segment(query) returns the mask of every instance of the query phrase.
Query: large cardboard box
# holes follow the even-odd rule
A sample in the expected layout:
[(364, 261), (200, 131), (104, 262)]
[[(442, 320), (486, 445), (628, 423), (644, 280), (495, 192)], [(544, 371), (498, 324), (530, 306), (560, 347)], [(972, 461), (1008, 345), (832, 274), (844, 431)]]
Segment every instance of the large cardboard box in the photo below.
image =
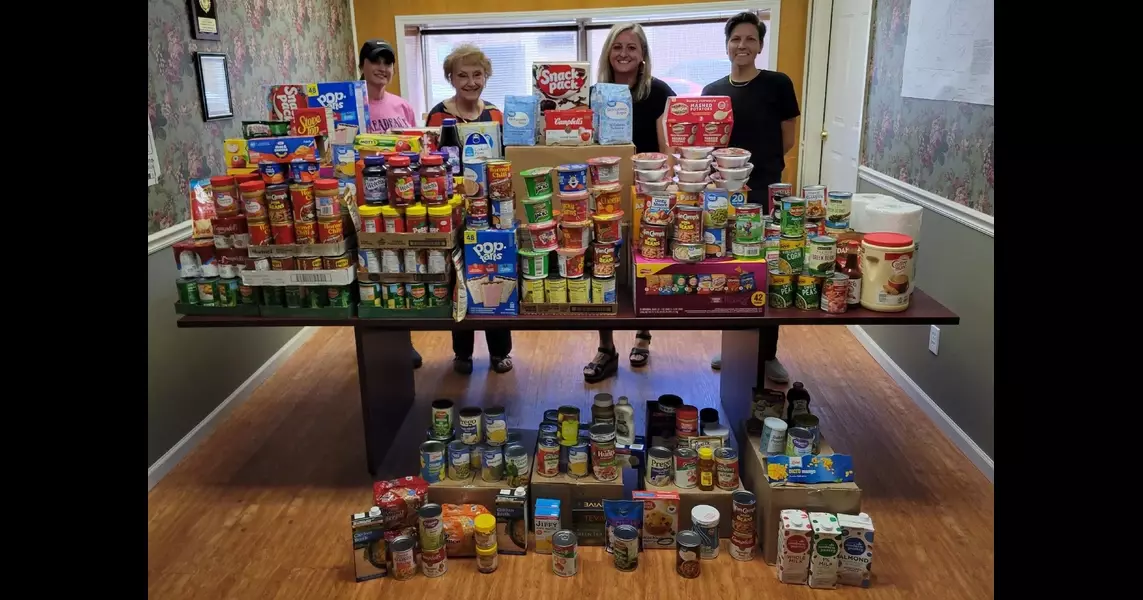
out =
[(705, 504), (713, 507), (718, 510), (720, 516), (719, 527), (719, 536), (728, 539), (732, 533), (733, 510), (732, 501), (732, 492), (744, 489), (741, 482), (736, 490), (726, 490), (716, 487), (710, 491), (704, 491), (697, 488), (680, 488), (672, 484), (664, 487), (645, 486), (645, 490), (656, 491), (675, 492), (679, 494), (679, 531), (688, 530), (692, 528), (691, 510), (696, 506)]
[[(632, 144), (620, 145), (558, 146), (510, 146), (505, 148), (505, 156), (512, 164), (513, 189), (516, 195), (517, 206), (521, 208), (523, 200), (527, 197), (527, 190), (523, 177), (519, 174), (526, 170), (538, 167), (549, 167), (554, 168), (562, 164), (586, 163), (588, 159), (606, 156), (616, 156), (620, 158), (620, 167), (621, 199), (625, 223), (631, 223), (633, 218), (632, 203), (632, 191), (634, 173), (631, 158), (635, 152), (635, 148)], [(558, 203), (553, 196), (553, 205), (559, 207)]]
[(531, 478), (531, 499), (544, 498), (559, 500), (561, 528), (572, 529), (572, 507), (576, 501), (600, 502), (605, 499), (628, 499), (632, 490), (639, 489), (639, 475), (635, 469), (627, 468), (621, 469), (621, 476), (613, 481), (606, 482), (598, 481), (591, 475), (581, 478), (577, 478), (561, 473), (553, 477), (545, 477), (536, 474), (534, 456)]
[[(819, 484), (770, 483), (766, 475), (766, 462), (760, 447), (760, 436), (746, 436), (744, 422), (734, 429), (740, 444), (740, 468), (744, 482), (757, 498), (756, 529), (763, 551), (763, 556), (768, 564), (776, 564), (778, 550), (777, 529), (781, 510), (798, 508), (808, 512), (813, 511), (835, 513), (859, 514), (861, 509), (861, 490), (855, 482)], [(819, 455), (834, 454), (834, 450), (823, 437), (821, 441)]]
[(727, 317), (762, 316), (766, 308), (767, 265), (766, 261), (709, 260), (697, 263), (680, 263), (670, 259), (652, 260), (635, 255), (635, 282), (632, 292), (636, 316), (686, 316)]

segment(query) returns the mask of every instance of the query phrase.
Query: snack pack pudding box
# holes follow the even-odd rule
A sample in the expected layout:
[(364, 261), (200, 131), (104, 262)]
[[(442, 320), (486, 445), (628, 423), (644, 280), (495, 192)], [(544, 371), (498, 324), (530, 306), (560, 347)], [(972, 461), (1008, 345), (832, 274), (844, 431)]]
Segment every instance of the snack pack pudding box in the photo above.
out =
[(335, 125), (342, 124), (358, 127), (358, 132), (365, 132), (369, 121), (367, 91), (364, 81), (351, 81), (347, 82), (336, 82), (293, 84), (278, 84), (265, 86), (269, 118), (273, 120), (293, 121), (297, 110), (304, 107), (325, 108), (330, 109)]
[(517, 273), (518, 257), (516, 239), (516, 227), (505, 229), (465, 230), (463, 234), (464, 246), (464, 278), (468, 296), (467, 313), (477, 315), (497, 315), (514, 316), (518, 314), (519, 300)]
[(680, 263), (668, 258), (652, 260), (635, 254), (635, 287), (632, 291), (636, 316), (680, 316), (735, 317), (763, 315), (766, 309), (767, 265), (766, 261), (706, 260), (696, 263)]

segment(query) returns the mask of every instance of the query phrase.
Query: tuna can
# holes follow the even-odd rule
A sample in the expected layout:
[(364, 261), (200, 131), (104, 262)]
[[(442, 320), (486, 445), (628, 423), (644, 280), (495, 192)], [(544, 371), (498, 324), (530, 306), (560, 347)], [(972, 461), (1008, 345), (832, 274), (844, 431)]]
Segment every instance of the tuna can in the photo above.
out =
[(467, 407), (460, 410), (458, 421), (459, 423), (460, 439), (464, 444), (472, 445), (480, 443), (482, 438), (482, 426), (483, 411), (478, 407)]
[(421, 444), (420, 449), (420, 455), (421, 477), (430, 484), (439, 483), (445, 476), (445, 447), (444, 443), (434, 440), (430, 440)]
[(813, 436), (812, 451), (813, 455), (819, 452), (820, 439), (819, 418), (814, 414), (804, 413), (793, 416), (792, 423), (794, 427), (807, 429)]
[(648, 485), (658, 487), (662, 487), (670, 485), (672, 480), (672, 470), (673, 458), (672, 453), (668, 448), (661, 446), (653, 446), (648, 452), (646, 472), (646, 480)]
[(793, 297), (794, 291), (793, 276), (787, 273), (771, 270), (769, 274), (768, 289), (769, 287), (769, 307), (779, 309), (790, 308), (793, 304)]
[(763, 429), (761, 439), (761, 445), (765, 453), (769, 455), (776, 455), (783, 454), (785, 450), (788, 425), (784, 420), (774, 417), (768, 417), (763, 420)]
[(607, 423), (602, 423), (591, 426), (590, 431), (592, 468), (595, 478), (600, 481), (613, 481), (619, 477), (619, 469), (616, 459), (615, 434), (615, 426)]
[(836, 261), (837, 241), (833, 238), (822, 234), (808, 241), (805, 253), (805, 266), (807, 271), (813, 275), (822, 276), (830, 275), (835, 271)]
[(559, 469), (560, 447), (556, 438), (552, 437), (547, 437), (542, 435), (538, 442), (536, 462), (537, 474), (544, 477), (553, 477), (559, 474)]
[(801, 310), (814, 310), (819, 308), (821, 283), (822, 278), (808, 273), (803, 273), (797, 276), (797, 282), (794, 300), (795, 307)]
[(791, 427), (787, 433), (785, 454), (789, 456), (807, 456), (812, 454), (813, 450), (814, 434), (807, 429), (802, 427)]
[(504, 454), (504, 466), (505, 474), (508, 486), (513, 488), (528, 485), (530, 472), (530, 462), (527, 451), (520, 445), (513, 444), (505, 447)]
[(470, 450), (470, 446), (461, 441), (454, 441), (449, 443), (448, 447), (449, 455), (449, 461), (448, 478), (459, 481), (469, 479), (472, 475)]
[(420, 546), (422, 552), (438, 549), (444, 546), (444, 531), (441, 505), (434, 503), (427, 503), (417, 509)]
[(568, 475), (578, 478), (586, 477), (588, 474), (590, 447), (589, 443), (578, 442), (568, 448), (567, 471)]
[(452, 434), (455, 406), (452, 400), (446, 399), (437, 399), (432, 402), (431, 407), (431, 426), (434, 439), (442, 439), (448, 437)]
[(485, 443), (491, 446), (501, 446), (505, 444), (507, 440), (507, 427), (505, 409), (499, 406), (486, 408), (483, 413), (484, 421), (484, 427)]
[(710, 505), (701, 504), (693, 507), (691, 511), (692, 525), (692, 531), (699, 535), (701, 542), (699, 549), (700, 559), (709, 560), (717, 559), (719, 552), (719, 528), (720, 514), (718, 510)]
[(417, 564), (415, 554), (415, 547), (416, 543), (413, 537), (406, 535), (400, 535), (393, 540), (389, 546), (392, 558), (392, 564), (393, 566), (392, 575), (394, 579), (399, 581), (408, 580), (415, 576), (417, 569)]
[(639, 530), (630, 525), (621, 525), (613, 529), (611, 543), (614, 565), (617, 570), (627, 572), (636, 570), (638, 566), (639, 546)]
[(736, 490), (739, 486), (739, 460), (737, 451), (732, 448), (724, 446), (715, 450), (713, 454), (715, 465), (715, 482), (718, 488), (725, 490)]
[(795, 237), (802, 238), (805, 234), (806, 199), (793, 196), (788, 196), (782, 199), (782, 209), (780, 220), (782, 237)]
[(180, 278), (176, 280), (179, 303), (186, 305), (194, 305), (199, 304), (199, 294), (197, 280), (190, 278)]
[(755, 495), (751, 492), (743, 490), (732, 493), (732, 507), (733, 515), (731, 541), (729, 547), (729, 553), (733, 559), (741, 561), (749, 561), (753, 559), (756, 545), (755, 514), (757, 503)]
[(560, 427), (559, 436), (560, 444), (564, 446), (572, 446), (577, 442), (579, 433), (579, 427), (580, 409), (573, 406), (561, 406), (558, 410), (558, 422)]
[(447, 571), (447, 556), (446, 547), (443, 545), (433, 550), (426, 550), (422, 547), (421, 562), (422, 570), (425, 576), (429, 578), (442, 577)]
[(849, 287), (849, 277), (842, 273), (835, 273), (823, 278), (822, 287), (819, 304), (822, 311), (832, 314), (836, 314), (845, 313), (847, 309), (847, 295)]
[(557, 575), (563, 577), (570, 577), (576, 575), (578, 566), (577, 537), (571, 530), (561, 530), (552, 535), (552, 558), (553, 572)]
[(490, 482), (496, 482), (503, 480), (504, 470), (504, 460), (501, 447), (497, 446), (485, 446), (482, 451), (481, 477), (483, 481)]
[(779, 239), (778, 268), (781, 271), (796, 274), (801, 273), (804, 267), (805, 251), (805, 240), (802, 236), (794, 237), (784, 235)]
[(687, 489), (696, 487), (698, 482), (698, 458), (697, 453), (693, 448), (678, 447), (674, 453), (674, 479), (676, 487)]
[(685, 530), (678, 532), (676, 536), (676, 571), (681, 577), (691, 579), (699, 577), (701, 570), (701, 564), (699, 559), (701, 542), (701, 536), (693, 531)]

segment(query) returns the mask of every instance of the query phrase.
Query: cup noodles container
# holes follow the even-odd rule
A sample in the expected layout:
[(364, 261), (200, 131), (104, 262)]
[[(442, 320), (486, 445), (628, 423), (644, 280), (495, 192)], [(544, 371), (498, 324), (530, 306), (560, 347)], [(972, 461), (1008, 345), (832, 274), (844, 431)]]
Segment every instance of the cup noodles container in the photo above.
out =
[(798, 509), (781, 510), (778, 528), (777, 576), (780, 582), (792, 584), (805, 584), (808, 578), (812, 544), (812, 527), (809, 516), (805, 511)]
[[(533, 73), (533, 91), (540, 96), (540, 110), (542, 114), (550, 110), (566, 110), (578, 108), (589, 109), (589, 91), (587, 83), (587, 76), (590, 66), (588, 62), (534, 62), (532, 67)], [(589, 114), (588, 122), (590, 126), (591, 119)]]
[(841, 531), (840, 553), (838, 557), (837, 580), (839, 584), (863, 587), (869, 587), (871, 582), (871, 573), (873, 553), (874, 527), (871, 518), (865, 512), (858, 515), (838, 514), (837, 521)]
[(701, 146), (724, 147), (728, 144), (733, 125), (733, 110), (729, 96), (699, 96), (695, 97), (670, 97), (665, 115), (668, 146)]
[(564, 110), (550, 110), (544, 113), (543, 138), (544, 145), (553, 146), (582, 146), (591, 144), (593, 137), (593, 119), (591, 110), (583, 108)]
[(297, 109), (291, 122), (290, 132), (296, 136), (327, 136), (334, 127), (333, 113), (330, 109), (322, 107), (306, 107)]
[(267, 98), (270, 120), (291, 121), (297, 109), (309, 106), (305, 91), (305, 86), (301, 84), (278, 84), (268, 86)]
[(312, 83), (305, 84), (304, 91), (306, 98), (305, 106), (316, 108), (326, 108), (330, 110), (335, 124), (353, 126), (357, 127), (358, 134), (367, 132), (370, 116), (368, 111), (369, 107), (365, 81), (359, 81)]

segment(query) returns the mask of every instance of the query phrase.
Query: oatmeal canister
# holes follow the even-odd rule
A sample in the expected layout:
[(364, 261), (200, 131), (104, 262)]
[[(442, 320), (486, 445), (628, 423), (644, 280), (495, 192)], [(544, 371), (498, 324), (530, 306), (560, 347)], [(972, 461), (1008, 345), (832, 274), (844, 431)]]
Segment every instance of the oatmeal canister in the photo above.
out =
[(646, 480), (648, 485), (658, 487), (663, 487), (671, 484), (672, 480), (672, 468), (673, 458), (671, 450), (662, 446), (653, 446), (648, 452), (646, 474)]
[(482, 438), (481, 429), (483, 411), (478, 407), (464, 407), (459, 412), (458, 424), (459, 426), (459, 440), (465, 444), (472, 445), (480, 443)]
[(443, 479), (446, 474), (445, 469), (445, 446), (441, 441), (430, 440), (421, 444), (420, 451), (420, 459), (421, 477), (428, 483), (438, 483)]
[(698, 483), (698, 456), (696, 451), (691, 448), (679, 447), (674, 451), (674, 481), (676, 486), (680, 488), (688, 489), (696, 487)]
[(449, 461), (448, 478), (455, 480), (464, 480), (472, 476), (470, 446), (462, 441), (457, 440), (449, 443), (448, 447), (449, 453)]
[(552, 558), (553, 572), (557, 575), (563, 577), (570, 577), (576, 575), (578, 571), (577, 537), (571, 530), (561, 530), (552, 535)]
[(699, 577), (701, 570), (700, 555), (701, 537), (693, 531), (683, 530), (676, 535), (676, 571), (681, 577), (691, 579)]

